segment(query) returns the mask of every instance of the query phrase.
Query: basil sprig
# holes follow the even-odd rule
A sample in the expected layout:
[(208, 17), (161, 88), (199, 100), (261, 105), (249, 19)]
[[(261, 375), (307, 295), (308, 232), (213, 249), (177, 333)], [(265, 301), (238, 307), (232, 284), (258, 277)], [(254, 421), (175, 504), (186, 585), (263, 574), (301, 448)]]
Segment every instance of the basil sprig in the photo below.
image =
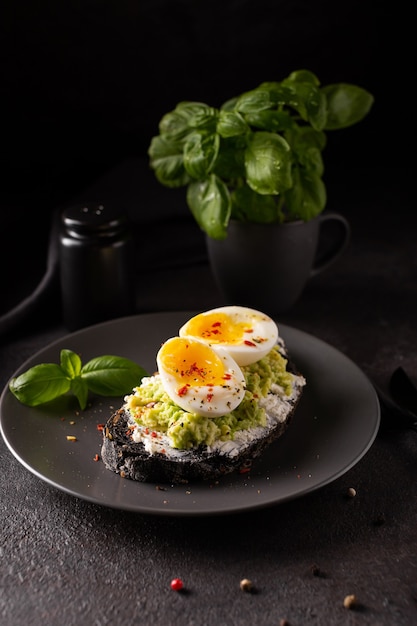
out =
[(139, 385), (142, 378), (148, 374), (142, 367), (130, 360), (119, 356), (109, 355), (95, 357), (83, 365), (80, 356), (71, 350), (63, 349), (60, 353), (60, 364), (48, 363), (36, 365), (9, 382), (9, 388), (13, 395), (23, 404), (34, 407), (48, 402), (70, 392), (77, 398), (81, 409), (84, 410), (87, 404), (89, 392), (104, 396), (122, 396), (130, 392), (134, 386)]
[(221, 240), (226, 238), (229, 220), (260, 223), (279, 223), (297, 220), (308, 221), (322, 212), (327, 204), (326, 186), (322, 178), (324, 173), (323, 152), (327, 143), (327, 132), (346, 128), (358, 123), (369, 114), (374, 102), (374, 95), (355, 84), (339, 83), (322, 86), (317, 76), (309, 70), (297, 70), (279, 82), (263, 82), (257, 87), (228, 100), (218, 108), (199, 102), (183, 101), (161, 118), (159, 125), (159, 134), (152, 138), (148, 150), (150, 165), (161, 185), (172, 188), (186, 187), (186, 202), (199, 227), (211, 238)]

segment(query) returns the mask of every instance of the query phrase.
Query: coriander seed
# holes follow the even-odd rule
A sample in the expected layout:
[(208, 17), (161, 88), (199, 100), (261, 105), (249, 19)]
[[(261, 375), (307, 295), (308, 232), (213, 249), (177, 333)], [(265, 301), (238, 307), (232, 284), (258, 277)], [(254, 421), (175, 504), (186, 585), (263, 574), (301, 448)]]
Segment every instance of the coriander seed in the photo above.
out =
[(357, 605), (357, 600), (355, 595), (354, 594), (350, 594), (345, 597), (343, 602), (343, 606), (348, 609), (354, 609)]
[(252, 590), (252, 583), (249, 579), (245, 578), (240, 581), (240, 588), (242, 591), (249, 592)]

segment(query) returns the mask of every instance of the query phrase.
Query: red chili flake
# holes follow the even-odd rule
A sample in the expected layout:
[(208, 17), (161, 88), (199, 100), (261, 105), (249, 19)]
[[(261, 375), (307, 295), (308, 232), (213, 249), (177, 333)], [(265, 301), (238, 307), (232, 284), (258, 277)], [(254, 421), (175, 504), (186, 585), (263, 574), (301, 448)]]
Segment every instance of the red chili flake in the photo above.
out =
[(128, 429), (125, 434), (126, 434), (127, 438), (128, 437), (132, 434), (132, 430), (130, 429)]
[(243, 332), (248, 333), (253, 333), (254, 331), (254, 329), (252, 328), (248, 328), (250, 329), (245, 329), (245, 331)]
[(179, 591), (183, 589), (183, 583), (181, 579), (179, 578), (175, 578), (171, 581), (170, 585), (172, 590), (173, 589), (175, 591)]
[(213, 398), (213, 393), (208, 393), (206, 397), (207, 401), (207, 402), (211, 402), (211, 401)]
[(241, 474), (249, 473), (250, 471), (250, 467), (246, 468), (241, 468), (239, 471), (240, 475)]
[(256, 347), (256, 344), (248, 340), (246, 340), (245, 339), (244, 344), (251, 347)]
[(95, 456), (93, 458), (94, 461), (97, 462), (101, 459), (100, 458), (98, 454), (95, 454)]
[(182, 371), (181, 374), (183, 377), (185, 373), (188, 376), (192, 376), (190, 375), (196, 374), (204, 378), (206, 376), (207, 372), (204, 368), (198, 366), (196, 362), (194, 362), (186, 372)]
[(218, 322), (214, 322), (212, 325), (213, 328), (218, 327), (222, 326), (221, 325), (221, 323), (219, 320)]
[(147, 436), (149, 433), (149, 429), (147, 426), (144, 430), (144, 432)]
[(97, 424), (97, 430), (99, 431), (103, 431), (104, 429), (104, 424)]
[(224, 380), (230, 380), (232, 377), (233, 376), (229, 373), (226, 373), (223, 377)]
[(158, 436), (157, 432), (153, 431), (151, 433), (151, 437), (155, 438), (159, 437)]
[(177, 391), (177, 395), (181, 397), (185, 395), (187, 395), (186, 394), (188, 390), (188, 385), (184, 385), (184, 386), (178, 389)]

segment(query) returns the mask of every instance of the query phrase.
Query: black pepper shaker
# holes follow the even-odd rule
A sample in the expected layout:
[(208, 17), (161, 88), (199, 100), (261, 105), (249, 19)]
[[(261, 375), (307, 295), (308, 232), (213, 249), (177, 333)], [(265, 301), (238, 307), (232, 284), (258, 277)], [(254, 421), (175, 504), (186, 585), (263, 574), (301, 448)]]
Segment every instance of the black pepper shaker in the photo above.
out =
[(103, 203), (75, 204), (64, 210), (61, 217), (60, 250), (60, 271), (61, 293), (64, 323), (70, 331), (111, 319), (133, 314), (135, 309), (135, 288), (133, 258), (133, 243), (127, 216), (123, 211)]

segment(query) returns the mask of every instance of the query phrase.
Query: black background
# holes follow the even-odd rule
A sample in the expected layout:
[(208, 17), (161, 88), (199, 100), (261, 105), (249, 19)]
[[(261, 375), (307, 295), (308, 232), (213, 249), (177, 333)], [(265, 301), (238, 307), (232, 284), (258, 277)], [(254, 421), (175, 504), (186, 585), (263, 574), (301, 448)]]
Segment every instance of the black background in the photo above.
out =
[(293, 70), (305, 68), (315, 72), (323, 84), (348, 81), (368, 89), (376, 98), (371, 115), (357, 126), (331, 134), (325, 154), (326, 173), (335, 168), (404, 167), (407, 149), (415, 124), (411, 96), (414, 73), (414, 46), (411, 31), (412, 18), (402, 3), (376, 3), (369, 0), (340, 3), (329, 0), (228, 0), (205, 2), (194, 0), (89, 0), (21, 2), (5, 1), (0, 9), (2, 127), (1, 158), (3, 203), (45, 207), (61, 202), (98, 173), (132, 155), (146, 158), (151, 136), (158, 134), (158, 120), (181, 100), (198, 100), (214, 106), (266, 80), (280, 80)]

